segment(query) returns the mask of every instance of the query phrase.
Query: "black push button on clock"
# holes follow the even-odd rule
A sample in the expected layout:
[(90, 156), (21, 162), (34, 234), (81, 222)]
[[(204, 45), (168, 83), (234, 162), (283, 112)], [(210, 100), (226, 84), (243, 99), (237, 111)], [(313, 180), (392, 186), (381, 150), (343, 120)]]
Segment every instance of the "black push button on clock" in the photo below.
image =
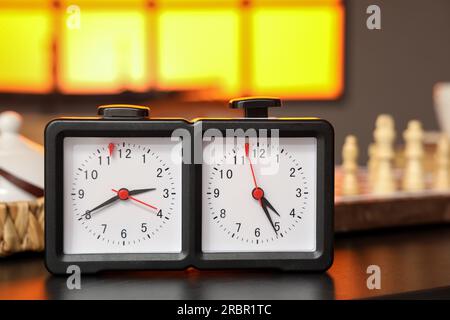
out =
[(282, 103), (281, 104), (281, 99), (273, 97), (246, 97), (230, 100), (229, 107), (233, 109), (244, 109), (245, 117), (250, 118), (268, 118), (268, 108), (275, 107), (281, 107)]
[(114, 104), (116, 105), (104, 105), (99, 107), (97, 112), (99, 116), (101, 116), (105, 119), (121, 119), (119, 120), (128, 119), (143, 119), (149, 117), (150, 111), (148, 107), (132, 105)]

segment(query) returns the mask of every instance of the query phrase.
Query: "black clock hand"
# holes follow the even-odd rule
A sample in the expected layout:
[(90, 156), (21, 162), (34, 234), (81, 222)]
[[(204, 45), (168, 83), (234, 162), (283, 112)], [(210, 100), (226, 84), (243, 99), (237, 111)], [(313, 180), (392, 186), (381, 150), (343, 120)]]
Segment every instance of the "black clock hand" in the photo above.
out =
[(263, 196), (261, 199), (262, 202), (264, 202), (266, 207), (270, 208), (276, 215), (280, 216), (280, 215), (277, 211), (265, 197)]
[(94, 208), (90, 210), (87, 210), (85, 214), (82, 215), (86, 216), (84, 215), (90, 215), (95, 211), (100, 209), (118, 200), (120, 196), (116, 195), (107, 200)]
[[(83, 214), (83, 216), (90, 215), (92, 215), (93, 212), (98, 210), (114, 202), (119, 199), (119, 195), (115, 195), (117, 196), (112, 197), (94, 208), (90, 210), (87, 210), (85, 214)], [(156, 189), (157, 188), (149, 188), (145, 189), (138, 189), (127, 192), (129, 193), (127, 194), (131, 196), (136, 195), (150, 191), (152, 191)]]
[(262, 201), (260, 202), (263, 209), (266, 215), (266, 216), (271, 224), (276, 234), (277, 235), (278, 235), (277, 232), (276, 228), (270, 215), (266, 205), (265, 202)]
[(129, 191), (129, 195), (133, 196), (136, 195), (150, 191), (156, 190), (156, 188), (148, 188), (146, 189), (137, 189)]

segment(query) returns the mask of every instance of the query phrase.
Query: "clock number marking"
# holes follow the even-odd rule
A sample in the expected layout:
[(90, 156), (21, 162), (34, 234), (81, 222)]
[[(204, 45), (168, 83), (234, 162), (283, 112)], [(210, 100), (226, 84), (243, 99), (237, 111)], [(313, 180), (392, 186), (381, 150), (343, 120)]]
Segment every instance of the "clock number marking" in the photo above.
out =
[(275, 229), (277, 232), (281, 229), (280, 224), (280, 222), (275, 222), (274, 225)]
[[(244, 164), (245, 162), (245, 157), (243, 156), (239, 157), (242, 159), (241, 163)], [(236, 154), (234, 157), (234, 164), (237, 164), (237, 158), (238, 158)]]
[(124, 240), (127, 236), (127, 230), (126, 229), (122, 229), (121, 234), (121, 236)]
[[(106, 161), (107, 165), (110, 165), (110, 156), (106, 156)], [(98, 157), (99, 161), (99, 165), (102, 166), (102, 156), (100, 156)]]
[(85, 179), (88, 180), (89, 178), (89, 177), (93, 179), (94, 180), (98, 178), (98, 174), (97, 170), (92, 170), (90, 174), (88, 170), (86, 170), (84, 171), (85, 175)]
[(146, 233), (148, 229), (147, 227), (147, 223), (142, 223), (141, 226), (141, 232)]
[[(263, 159), (265, 158), (266, 150), (264, 149), (259, 149), (259, 158)], [(258, 154), (257, 151), (258, 149), (254, 149), (253, 151), (254, 155), (254, 158), (257, 158)]]
[(78, 192), (78, 197), (79, 199), (83, 199), (85, 195), (85, 193), (83, 189), (79, 189)]
[[(131, 149), (126, 149), (124, 153), (126, 159), (130, 159), (131, 157)], [(120, 149), (118, 150), (119, 154), (119, 157), (122, 158), (122, 149)]]
[(241, 228), (241, 224), (243, 223), (235, 223), (237, 225), (237, 229), (236, 232), (239, 232)]
[(295, 217), (295, 208), (293, 208), (290, 212), (290, 214), (289, 215), (293, 217)]
[(293, 177), (294, 179), (295, 175), (295, 168), (290, 168), (290, 177)]
[(226, 210), (225, 209), (221, 209), (220, 212), (220, 216), (221, 218), (225, 218), (226, 216)]
[(256, 228), (254, 233), (256, 238), (260, 237), (261, 233), (260, 228)]
[(296, 191), (296, 197), (300, 198), (302, 196), (302, 192), (301, 188), (297, 188)]
[(214, 191), (214, 197), (217, 198), (218, 198), (220, 194), (220, 190), (217, 188), (215, 188)]
[(103, 228), (103, 235), (105, 233), (107, 228), (107, 224), (103, 224), (101, 225)]
[(220, 173), (220, 178), (223, 179), (224, 177), (224, 176), (229, 179), (231, 179), (233, 176), (233, 171), (230, 169), (226, 170), (225, 174), (224, 175), (224, 171), (223, 169), (219, 171)]
[(163, 196), (164, 198), (168, 198), (169, 196), (169, 191), (167, 188), (163, 190)]
[(162, 168), (157, 168), (157, 176), (155, 177), (162, 178), (162, 174), (163, 170)]
[(158, 217), (162, 218), (162, 209), (160, 209), (157, 214)]

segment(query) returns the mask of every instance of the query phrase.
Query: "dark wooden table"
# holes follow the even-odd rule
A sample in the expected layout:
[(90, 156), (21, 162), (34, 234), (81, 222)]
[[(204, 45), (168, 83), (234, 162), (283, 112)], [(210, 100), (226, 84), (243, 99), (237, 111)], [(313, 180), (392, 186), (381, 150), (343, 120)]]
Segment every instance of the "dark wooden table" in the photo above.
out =
[[(335, 261), (331, 269), (325, 274), (309, 274), (245, 271), (203, 271), (191, 270), (172, 272), (131, 272), (111, 273), (87, 277), (82, 277), (81, 290), (67, 290), (65, 278), (51, 276), (44, 267), (42, 255), (20, 255), (0, 259), (0, 299), (271, 299), (337, 299), (382, 298), (450, 298), (450, 226), (440, 226), (390, 230), (388, 231), (336, 236)], [(381, 269), (381, 290), (369, 290), (366, 285), (367, 276), (366, 270), (369, 265), (378, 265)]]

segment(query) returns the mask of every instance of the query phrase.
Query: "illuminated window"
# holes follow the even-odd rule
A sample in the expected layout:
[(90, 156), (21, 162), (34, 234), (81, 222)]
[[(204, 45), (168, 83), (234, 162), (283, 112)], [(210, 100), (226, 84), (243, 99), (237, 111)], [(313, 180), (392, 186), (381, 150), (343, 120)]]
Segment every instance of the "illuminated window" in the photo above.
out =
[(238, 15), (236, 11), (230, 10), (190, 10), (188, 14), (183, 10), (163, 10), (160, 15), (160, 26), (158, 54), (159, 58), (159, 83), (164, 88), (177, 88), (193, 89), (197, 88), (210, 90), (216, 94), (227, 96), (236, 94), (239, 90), (239, 42)]
[(145, 30), (146, 23), (144, 11), (140, 10), (126, 10), (102, 11), (87, 9), (81, 11), (80, 19), (80, 28), (62, 27), (60, 59), (60, 87), (64, 92), (87, 93), (103, 92), (112, 93), (126, 90), (137, 91), (145, 91), (148, 87), (148, 76), (149, 72), (147, 63), (149, 55)]
[(144, 92), (150, 90), (194, 90), (206, 97), (223, 99), (243, 95), (274, 95), (292, 99), (335, 99), (342, 94), (344, 74), (344, 8), (341, 0), (81, 0), (74, 1), (39, 0), (37, 6), (33, 0), (0, 0), (8, 4), (5, 9), (0, 9), (0, 42), (0, 92), (50, 92), (54, 90), (64, 93), (96, 94), (103, 93), (118, 93), (123, 91)]
[(316, 98), (333, 98), (338, 96), (342, 90), (341, 78), (342, 74), (342, 41), (341, 36), (336, 31), (336, 26), (341, 25), (342, 13), (341, 8), (324, 6), (316, 7), (311, 6), (306, 8), (294, 9), (259, 9), (255, 10), (252, 21), (255, 34), (252, 38), (252, 88), (254, 92), (264, 95), (278, 95), (286, 97), (315, 99)]
[(51, 28), (51, 11), (39, 8), (31, 10), (25, 10), (7, 7), (0, 9), (0, 83), (1, 91), (10, 92), (24, 91), (33, 93), (48, 92), (51, 88), (51, 40), (50, 36)]

